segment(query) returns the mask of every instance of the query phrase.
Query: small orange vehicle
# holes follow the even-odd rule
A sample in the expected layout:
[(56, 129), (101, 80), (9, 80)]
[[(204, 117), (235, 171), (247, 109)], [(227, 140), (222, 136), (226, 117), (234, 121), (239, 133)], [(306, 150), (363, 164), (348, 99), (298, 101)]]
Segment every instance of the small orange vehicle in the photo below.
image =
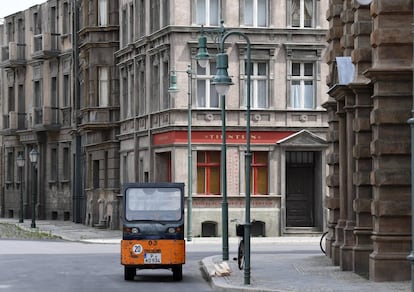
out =
[(137, 269), (171, 269), (173, 273), (173, 279), (176, 281), (182, 281), (182, 266), (185, 262), (184, 217), (184, 183), (128, 183), (123, 186), (123, 214), (122, 218), (123, 228), (123, 237), (121, 243), (121, 264), (124, 265), (124, 279), (129, 281), (134, 279)]

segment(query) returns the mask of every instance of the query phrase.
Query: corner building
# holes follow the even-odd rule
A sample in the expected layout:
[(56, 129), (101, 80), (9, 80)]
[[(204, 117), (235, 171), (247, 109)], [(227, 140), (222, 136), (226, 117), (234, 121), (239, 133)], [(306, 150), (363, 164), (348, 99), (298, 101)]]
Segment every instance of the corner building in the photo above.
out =
[[(222, 236), (221, 222), (223, 183), (227, 180), (229, 218), (244, 222), (245, 199), (246, 104), (246, 77), (247, 45), (244, 39), (234, 36), (227, 39), (225, 49), (229, 56), (229, 73), (234, 84), (226, 96), (219, 96), (211, 82), (216, 70), (215, 58), (219, 39), (211, 30), (219, 30), (222, 19), (226, 31), (235, 30), (246, 34), (251, 43), (251, 150), (252, 154), (251, 175), (251, 218), (255, 220), (252, 229), (253, 236), (279, 236), (287, 234), (321, 232), (324, 220), (323, 203), (325, 194), (327, 113), (321, 105), (327, 101), (327, 88), (323, 79), (327, 72), (327, 66), (322, 59), (326, 46), (327, 23), (322, 16), (327, 10), (327, 1), (309, 0), (239, 0), (119, 1), (120, 23), (120, 49), (115, 53), (120, 77), (120, 183), (137, 181), (142, 182), (185, 181), (187, 192), (191, 188), (192, 206), (192, 236)], [(206, 69), (197, 64), (196, 56), (202, 26), (207, 35), (207, 48), (212, 57)], [(176, 71), (178, 92), (172, 96), (169, 91), (171, 71)], [(226, 164), (221, 157), (223, 122), (225, 122)], [(230, 222), (229, 235), (235, 236), (235, 228)], [(222, 101), (225, 105), (225, 120), (222, 114)], [(187, 134), (191, 130), (191, 144)], [(226, 178), (221, 177), (225, 169)]]

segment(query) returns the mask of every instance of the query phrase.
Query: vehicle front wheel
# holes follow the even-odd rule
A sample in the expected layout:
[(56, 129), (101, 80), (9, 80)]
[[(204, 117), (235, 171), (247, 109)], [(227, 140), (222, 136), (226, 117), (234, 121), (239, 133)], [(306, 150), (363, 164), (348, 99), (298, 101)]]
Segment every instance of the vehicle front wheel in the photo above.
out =
[(183, 277), (182, 272), (182, 265), (177, 265), (179, 266), (176, 266), (172, 268), (173, 274), (173, 280), (176, 281), (181, 281)]
[(135, 280), (134, 279), (134, 278), (136, 274), (136, 268), (125, 266), (124, 267), (124, 280), (129, 281)]

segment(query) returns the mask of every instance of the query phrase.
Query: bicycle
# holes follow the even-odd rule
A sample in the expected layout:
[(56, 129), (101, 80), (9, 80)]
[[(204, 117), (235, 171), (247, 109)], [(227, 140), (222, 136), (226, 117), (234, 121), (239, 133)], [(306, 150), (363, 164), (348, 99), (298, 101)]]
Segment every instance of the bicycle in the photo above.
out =
[[(236, 234), (239, 238), (239, 241), (237, 253), (237, 257), (233, 258), (233, 260), (237, 260), (238, 264), (238, 267), (241, 271), (244, 267), (245, 259), (245, 249), (244, 236), (244, 232), (246, 224), (243, 224), (237, 223), (238, 222), (237, 218), (230, 221), (232, 222), (236, 222), (236, 230)], [(255, 223), (255, 219), (252, 219), (251, 223)]]
[(236, 224), (236, 235), (240, 238), (238, 246), (237, 259), (238, 266), (239, 270), (242, 270), (244, 266), (245, 256), (244, 236), (244, 230), (245, 224)]
[(326, 237), (328, 233), (328, 231), (327, 231), (322, 234), (322, 235), (319, 243), (321, 251), (325, 254), (326, 254)]

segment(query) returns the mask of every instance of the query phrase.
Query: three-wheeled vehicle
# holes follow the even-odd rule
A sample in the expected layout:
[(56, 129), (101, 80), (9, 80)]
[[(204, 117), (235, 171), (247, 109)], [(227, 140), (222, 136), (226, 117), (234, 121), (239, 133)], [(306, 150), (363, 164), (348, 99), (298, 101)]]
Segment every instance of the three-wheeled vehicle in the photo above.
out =
[(176, 282), (182, 280), (182, 266), (185, 262), (184, 217), (184, 183), (128, 183), (123, 186), (123, 214), (122, 218), (123, 230), (123, 237), (121, 243), (121, 264), (124, 265), (124, 276), (125, 280), (133, 280), (136, 274), (137, 269), (171, 269), (173, 273), (173, 278)]

